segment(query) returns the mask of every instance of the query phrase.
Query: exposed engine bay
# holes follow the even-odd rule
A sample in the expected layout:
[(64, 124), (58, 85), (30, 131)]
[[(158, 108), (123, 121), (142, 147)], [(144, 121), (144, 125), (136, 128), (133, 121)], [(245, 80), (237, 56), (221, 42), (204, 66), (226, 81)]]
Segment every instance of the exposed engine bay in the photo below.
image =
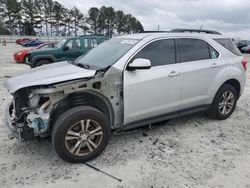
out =
[[(20, 89), (13, 94), (13, 101), (9, 108), (8, 112), (10, 116), (11, 124), (11, 130), (15, 132), (14, 134), (10, 135), (10, 139), (16, 137), (21, 141), (25, 141), (33, 139), (36, 137), (46, 137), (50, 136), (51, 129), (56, 118), (67, 109), (75, 106), (86, 105), (94, 106), (104, 113), (109, 117), (111, 129), (119, 127), (123, 124), (123, 102), (122, 81), (121, 76), (117, 76), (118, 71), (110, 71), (107, 78), (103, 72), (99, 72), (92, 78), (87, 78), (43, 86), (34, 86)], [(111, 80), (118, 78), (120, 80)]]

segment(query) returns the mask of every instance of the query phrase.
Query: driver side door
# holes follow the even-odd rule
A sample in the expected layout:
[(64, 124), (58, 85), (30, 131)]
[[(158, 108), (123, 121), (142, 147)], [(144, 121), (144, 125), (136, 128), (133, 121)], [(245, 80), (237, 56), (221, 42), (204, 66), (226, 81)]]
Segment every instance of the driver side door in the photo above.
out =
[(174, 39), (162, 39), (152, 42), (147, 45), (135, 55), (132, 59), (130, 63), (134, 60), (140, 58), (147, 59), (151, 61), (151, 68), (143, 70), (133, 70), (135, 71), (127, 70), (124, 71), (124, 125), (137, 122), (141, 120), (145, 120), (173, 112), (177, 112), (180, 108), (181, 92), (181, 75), (180, 64), (176, 62), (176, 47)]
[(82, 49), (81, 39), (80, 38), (78, 39), (73, 39), (69, 40), (65, 46), (64, 45), (64, 49), (62, 60), (74, 60), (78, 58), (82, 53), (81, 51)]

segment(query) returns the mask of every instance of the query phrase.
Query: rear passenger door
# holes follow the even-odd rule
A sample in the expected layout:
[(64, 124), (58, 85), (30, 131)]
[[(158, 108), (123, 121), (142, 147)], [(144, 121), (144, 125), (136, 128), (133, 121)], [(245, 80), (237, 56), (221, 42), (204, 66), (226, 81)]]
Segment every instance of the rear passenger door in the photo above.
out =
[(176, 63), (176, 52), (175, 43), (174, 39), (163, 39), (152, 42), (147, 45), (142, 49), (132, 58), (131, 62), (135, 59), (140, 58), (147, 59), (151, 61), (151, 68), (146, 70), (137, 70), (133, 71), (125, 70), (124, 73), (124, 124), (135, 122), (140, 120), (144, 120), (169, 113), (178, 111), (180, 106), (181, 88), (180, 65)]
[(188, 109), (194, 107), (201, 106), (199, 105), (209, 104), (209, 93), (213, 83), (213, 81), (220, 70), (222, 65), (219, 61), (218, 56), (219, 58), (219, 53), (205, 41), (200, 39), (183, 38), (177, 40), (179, 52), (180, 63), (181, 67), (182, 79), (182, 84), (181, 105), (181, 109)]
[(95, 47), (98, 45), (97, 39), (95, 38), (87, 38), (83, 39), (84, 43), (83, 41), (84, 44), (84, 46), (85, 52), (86, 52)]

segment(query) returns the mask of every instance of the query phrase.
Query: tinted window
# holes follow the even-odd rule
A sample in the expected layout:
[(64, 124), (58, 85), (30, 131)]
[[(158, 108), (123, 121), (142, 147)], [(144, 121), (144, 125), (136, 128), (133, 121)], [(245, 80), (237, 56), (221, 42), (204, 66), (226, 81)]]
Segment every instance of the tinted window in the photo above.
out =
[(242, 56), (241, 55), (241, 54), (237, 47), (235, 45), (232, 41), (231, 39), (214, 39), (214, 40), (230, 51), (236, 55)]
[(154, 66), (158, 66), (175, 63), (175, 44), (174, 40), (170, 39), (163, 39), (165, 40), (161, 40), (153, 42), (149, 44), (145, 47), (139, 52), (135, 55), (133, 59), (141, 58), (148, 59), (151, 61), (151, 65)]
[(195, 61), (199, 60), (210, 59), (210, 55), (209, 48), (208, 44), (204, 41), (197, 39), (180, 39), (181, 60), (181, 62)]

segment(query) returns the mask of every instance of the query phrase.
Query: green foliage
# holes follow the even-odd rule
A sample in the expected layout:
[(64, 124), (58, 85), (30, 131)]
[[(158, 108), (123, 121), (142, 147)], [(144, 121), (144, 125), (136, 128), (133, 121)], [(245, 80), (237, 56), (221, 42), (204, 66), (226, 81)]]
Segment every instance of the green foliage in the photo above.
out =
[(66, 36), (77, 35), (78, 31), (99, 35), (111, 36), (116, 33), (118, 34), (135, 33), (143, 31), (143, 27), (137, 19), (130, 14), (126, 14), (120, 10), (117, 11), (112, 7), (101, 6), (99, 9), (95, 7), (90, 8), (86, 16), (77, 8), (68, 9), (58, 2), (51, 0), (0, 0), (0, 17), (3, 21), (0, 25), (0, 32), (7, 29), (12, 35), (17, 33), (29, 35), (43, 34), (45, 29), (45, 35), (59, 35)]

